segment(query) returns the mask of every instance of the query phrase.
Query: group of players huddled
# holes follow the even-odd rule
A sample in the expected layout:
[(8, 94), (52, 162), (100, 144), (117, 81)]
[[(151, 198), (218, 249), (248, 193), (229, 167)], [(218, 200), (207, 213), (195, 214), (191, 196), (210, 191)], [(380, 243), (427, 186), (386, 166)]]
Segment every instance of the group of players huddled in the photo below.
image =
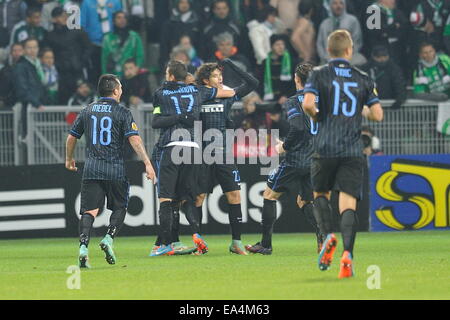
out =
[[(184, 64), (177, 61), (169, 61), (166, 71), (166, 80), (154, 95), (153, 128), (161, 130), (150, 161), (130, 111), (119, 104), (122, 88), (119, 80), (114, 75), (102, 75), (98, 85), (99, 99), (82, 110), (70, 131), (66, 144), (66, 169), (77, 171), (73, 156), (77, 139), (85, 134), (87, 158), (84, 168), (81, 190), (79, 266), (83, 268), (90, 267), (88, 256), (89, 235), (95, 218), (103, 208), (107, 197), (107, 206), (112, 212), (107, 232), (100, 245), (109, 264), (115, 264), (116, 258), (113, 249), (113, 240), (124, 221), (129, 197), (129, 184), (125, 176), (123, 155), (125, 137), (145, 165), (147, 178), (156, 183), (159, 202), (159, 233), (149, 256), (193, 254), (201, 255), (208, 252), (208, 246), (201, 234), (202, 205), (207, 193), (211, 193), (215, 184), (220, 184), (228, 203), (228, 213), (232, 238), (229, 251), (243, 256), (249, 253), (268, 255), (272, 254), (272, 233), (276, 218), (276, 202), (283, 193), (289, 191), (298, 194), (297, 203), (316, 230), (319, 257), (318, 264), (320, 271), (329, 269), (337, 244), (337, 239), (332, 230), (332, 214), (330, 204), (331, 190), (339, 191), (340, 229), (344, 245), (339, 278), (353, 277), (353, 250), (357, 226), (356, 205), (361, 195), (363, 163), (361, 136), (362, 116), (374, 121), (382, 121), (383, 113), (374, 84), (366, 74), (351, 66), (349, 62), (353, 54), (353, 44), (350, 34), (344, 30), (336, 30), (328, 38), (328, 50), (332, 60), (326, 65), (314, 68), (310, 63), (300, 63), (295, 70), (296, 93), (284, 105), (290, 127), (286, 140), (278, 142), (275, 149), (279, 155), (285, 153), (285, 158), (268, 178), (262, 214), (262, 240), (253, 245), (243, 245), (241, 239), (241, 224), (242, 220), (239, 171), (236, 165), (228, 161), (232, 149), (226, 137), (226, 128), (231, 128), (230, 113), (232, 105), (257, 87), (259, 82), (251, 75), (243, 71), (227, 59), (218, 63), (204, 63), (193, 76), (189, 74)], [(185, 214), (191, 230), (194, 246), (186, 246), (179, 240), (180, 209)], [(238, 88), (228, 88), (223, 85), (222, 72), (225, 68), (242, 83)], [(195, 134), (202, 134), (211, 129), (214, 135), (222, 135), (222, 139), (196, 143)], [(214, 161), (204, 161), (202, 151), (209, 148)], [(198, 133), (193, 127), (201, 121), (202, 132)], [(200, 154), (201, 162), (195, 161)]]

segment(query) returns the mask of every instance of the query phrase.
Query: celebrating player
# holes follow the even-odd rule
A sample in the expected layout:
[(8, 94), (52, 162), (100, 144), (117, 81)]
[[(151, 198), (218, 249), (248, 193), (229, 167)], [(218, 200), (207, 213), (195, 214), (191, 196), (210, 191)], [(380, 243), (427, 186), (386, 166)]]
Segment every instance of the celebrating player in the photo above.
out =
[(321, 246), (322, 239), (317, 227), (313, 211), (313, 195), (311, 183), (310, 172), (311, 159), (313, 148), (313, 137), (317, 132), (317, 126), (313, 122), (303, 111), (301, 105), (304, 98), (303, 87), (313, 66), (307, 63), (302, 63), (297, 66), (295, 72), (295, 82), (297, 93), (293, 96), (289, 98), (283, 106), (287, 112), (290, 127), (288, 135), (284, 143), (280, 141), (276, 147), (276, 151), (280, 154), (286, 153), (286, 158), (273, 173), (269, 176), (266, 189), (263, 194), (264, 200), (262, 215), (262, 240), (254, 245), (249, 245), (245, 247), (249, 252), (267, 255), (272, 254), (272, 235), (273, 229), (276, 219), (276, 202), (284, 192), (288, 191), (297, 195), (297, 204), (304, 212), (308, 221), (313, 225), (316, 231), (318, 246)]
[(88, 248), (90, 233), (95, 218), (103, 209), (106, 195), (108, 209), (112, 210), (110, 221), (105, 237), (101, 240), (100, 245), (106, 256), (106, 261), (110, 264), (115, 264), (116, 258), (113, 249), (113, 241), (125, 219), (129, 196), (129, 184), (125, 175), (123, 153), (124, 155), (124, 138), (127, 138), (133, 148), (145, 165), (147, 178), (155, 181), (155, 173), (138, 132), (138, 128), (129, 110), (119, 104), (122, 93), (122, 86), (118, 78), (113, 75), (106, 74), (100, 77), (98, 84), (98, 92), (101, 98), (83, 109), (75, 121), (66, 141), (66, 160), (65, 165), (68, 170), (77, 171), (73, 156), (77, 141), (82, 135), (86, 133), (86, 160), (84, 168), (81, 189), (81, 205), (79, 264), (80, 268), (89, 268)]
[[(337, 244), (337, 240), (331, 229), (332, 219), (331, 207), (329, 202), (331, 190), (339, 191), (339, 212), (341, 216), (340, 228), (342, 235), (344, 246), (340, 269), (339, 278), (351, 277), (353, 273), (352, 259), (357, 225), (356, 208), (357, 200), (361, 197), (363, 174), (363, 148), (361, 140), (361, 128), (362, 116), (374, 121), (382, 121), (383, 111), (373, 82), (367, 74), (351, 66), (349, 62), (353, 54), (353, 43), (350, 33), (344, 30), (337, 30), (328, 37), (328, 51), (331, 58), (328, 64), (314, 69), (310, 76), (305, 87), (305, 97), (303, 105), (305, 112), (318, 122), (319, 130), (315, 139), (313, 159), (311, 171), (314, 195), (314, 213), (322, 233), (327, 236), (320, 253), (318, 262), (320, 270), (326, 270), (330, 267)], [(316, 96), (319, 98), (316, 110)]]
[[(211, 193), (216, 183), (219, 183), (227, 199), (229, 207), (229, 220), (231, 228), (232, 237), (232, 241), (229, 247), (230, 252), (242, 255), (248, 255), (241, 241), (241, 227), (242, 217), (240, 191), (240, 181), (239, 172), (235, 164), (229, 164), (226, 160), (226, 153), (231, 151), (231, 146), (226, 144), (226, 130), (231, 122), (230, 117), (230, 113), (233, 103), (245, 96), (258, 86), (258, 80), (251, 75), (241, 70), (227, 58), (220, 62), (220, 66), (216, 63), (208, 63), (204, 64), (197, 70), (196, 77), (197, 84), (203, 89), (208, 88), (222, 89), (224, 87), (221, 67), (229, 69), (231, 75), (242, 82), (240, 86), (234, 89), (236, 95), (230, 98), (216, 98), (210, 99), (202, 105), (201, 119), (204, 132), (208, 130), (215, 129), (220, 131), (222, 138), (222, 144), (217, 146), (213, 152), (221, 153), (210, 155), (215, 159), (221, 159), (211, 164), (204, 164), (199, 173), (199, 195), (196, 202), (197, 211), (200, 223), (202, 218), (202, 205), (207, 193)], [(205, 142), (204, 145), (205, 150), (211, 142)]]
[[(201, 103), (219, 96), (230, 97), (235, 95), (234, 90), (224, 90), (213, 88), (200, 91), (196, 86), (184, 83), (188, 73), (185, 65), (178, 61), (170, 61), (166, 70), (166, 82), (155, 92), (154, 105), (154, 117), (152, 123), (153, 128), (161, 129), (159, 140), (153, 151), (152, 160), (156, 164), (158, 180), (157, 188), (160, 205), (159, 215), (160, 221), (160, 234), (161, 244), (157, 243), (150, 254), (152, 256), (171, 255), (175, 253), (172, 243), (173, 237), (172, 233), (173, 213), (178, 210), (180, 200), (183, 204), (183, 210), (192, 229), (193, 239), (199, 253), (206, 253), (208, 249), (206, 243), (201, 236), (199, 223), (196, 216), (195, 207), (197, 171), (198, 166), (194, 165), (194, 153), (192, 149), (200, 147), (194, 142), (194, 121), (200, 118)], [(183, 132), (179, 129), (187, 129), (190, 137), (180, 136), (178, 140), (172, 136)], [(187, 162), (177, 163), (173, 160), (175, 153), (184, 159), (189, 158)]]

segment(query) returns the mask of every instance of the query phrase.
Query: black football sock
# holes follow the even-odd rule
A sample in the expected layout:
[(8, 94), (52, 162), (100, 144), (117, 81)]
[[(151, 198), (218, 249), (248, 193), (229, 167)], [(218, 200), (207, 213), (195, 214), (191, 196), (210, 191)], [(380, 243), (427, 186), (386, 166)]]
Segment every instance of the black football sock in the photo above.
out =
[(126, 214), (126, 210), (125, 208), (121, 208), (113, 211), (110, 218), (110, 223), (107, 230), (107, 234), (111, 236), (111, 238), (114, 238), (117, 234), (122, 226), (124, 222)]
[(188, 220), (189, 224), (190, 225), (192, 234), (199, 233), (200, 233), (200, 227), (199, 223), (197, 219), (197, 211), (195, 206), (193, 202), (188, 200), (183, 203), (182, 208), (187, 220)]
[(325, 236), (332, 232), (332, 215), (331, 208), (329, 204), (329, 200), (323, 196), (319, 196), (321, 197), (316, 198), (314, 202), (313, 208), (314, 216), (317, 222), (320, 232)]
[(90, 233), (95, 219), (91, 214), (85, 213), (81, 215), (81, 218), (79, 224), (80, 242), (80, 246), (84, 244), (88, 248)]
[(201, 205), (200, 207), (196, 207), (195, 209), (197, 214), (197, 219), (199, 226), (201, 232), (202, 223), (203, 213), (203, 208)]
[(173, 220), (171, 232), (172, 242), (179, 242), (179, 231), (180, 217), (179, 208), (180, 210), (179, 203), (180, 202), (173, 202), (172, 204), (173, 216)]
[(319, 232), (319, 230), (318, 225), (314, 216), (314, 207), (313, 203), (308, 203), (304, 205), (303, 209), (303, 213), (304, 213), (307, 220), (314, 229), (315, 233), (318, 234)]
[(270, 200), (264, 199), (264, 202), (262, 214), (262, 227), (263, 231), (261, 245), (266, 248), (272, 248), (272, 239), (273, 227), (276, 220), (276, 200)]
[(235, 240), (241, 240), (241, 231), (242, 217), (241, 204), (229, 204), (229, 221), (231, 229), (232, 235), (232, 239)]
[(159, 216), (161, 233), (160, 231), (161, 241), (163, 245), (169, 245), (171, 242), (171, 231), (173, 214), (172, 211), (172, 206), (171, 201), (166, 201), (161, 203), (160, 202)]
[(158, 235), (154, 245), (157, 246), (161, 246), (162, 242), (162, 237), (159, 235)]
[(357, 221), (355, 210), (347, 209), (342, 213), (341, 218), (340, 226), (343, 242), (344, 247), (344, 251), (349, 251), (353, 256), (353, 248), (356, 235)]

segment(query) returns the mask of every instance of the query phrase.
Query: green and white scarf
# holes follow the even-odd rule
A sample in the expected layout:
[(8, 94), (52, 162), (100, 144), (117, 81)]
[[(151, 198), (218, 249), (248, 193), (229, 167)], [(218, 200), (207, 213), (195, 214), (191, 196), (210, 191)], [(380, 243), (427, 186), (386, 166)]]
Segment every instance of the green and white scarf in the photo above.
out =
[(111, 27), (109, 21), (107, 7), (107, 0), (97, 0), (97, 12), (99, 16), (101, 25), (101, 27), (103, 34), (105, 34), (111, 31)]
[[(272, 60), (272, 52), (270, 52), (265, 62), (264, 83), (264, 100), (273, 100), (274, 98), (272, 82), (272, 72), (271, 68)], [(291, 56), (287, 50), (285, 50), (282, 59), (280, 78), (281, 81), (292, 81), (291, 68)]]
[(42, 84), (44, 84), (46, 83), (45, 74), (42, 67), (40, 60), (36, 58), (34, 60), (27, 56), (24, 56), (26, 60), (30, 62), (35, 68), (39, 78)]

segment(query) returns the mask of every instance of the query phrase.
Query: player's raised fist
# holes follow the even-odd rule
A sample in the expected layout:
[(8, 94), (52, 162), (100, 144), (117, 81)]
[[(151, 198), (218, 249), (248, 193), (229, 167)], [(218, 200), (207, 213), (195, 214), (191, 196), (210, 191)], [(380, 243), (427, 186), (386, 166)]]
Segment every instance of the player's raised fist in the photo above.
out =
[(66, 160), (65, 165), (66, 169), (68, 169), (68, 170), (76, 172), (78, 169), (75, 164), (75, 160), (71, 159), (73, 160)]

